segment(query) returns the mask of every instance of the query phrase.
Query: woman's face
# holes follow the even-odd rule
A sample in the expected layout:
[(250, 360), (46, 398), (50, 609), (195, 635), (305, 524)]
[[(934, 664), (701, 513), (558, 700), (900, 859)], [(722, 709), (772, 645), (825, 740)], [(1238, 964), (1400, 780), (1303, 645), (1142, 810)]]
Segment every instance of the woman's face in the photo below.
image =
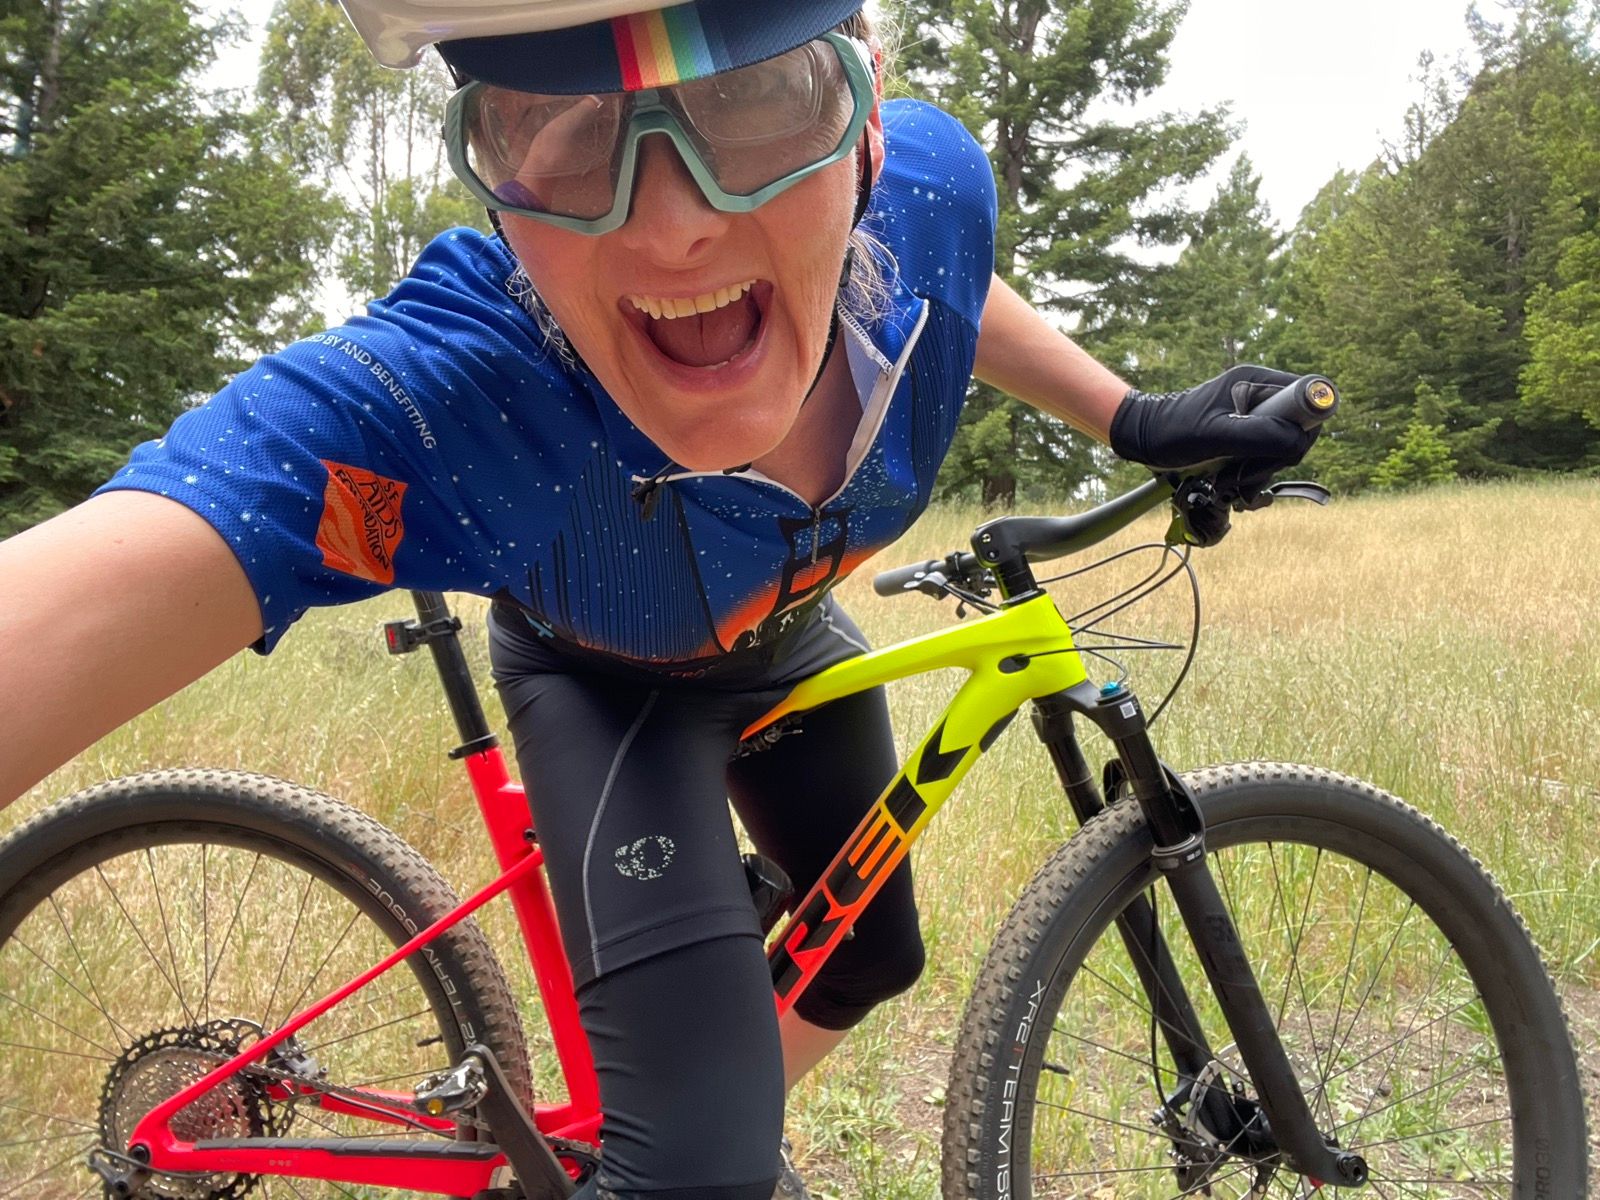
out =
[[(642, 138), (631, 216), (617, 231), (593, 237), (510, 214), (501, 215), (506, 238), (565, 335), (625, 414), (673, 461), (691, 470), (720, 470), (750, 463), (777, 447), (793, 425), (824, 353), (856, 198), (856, 155), (817, 171), (748, 214), (725, 213), (710, 207), (667, 137)], [(882, 125), (875, 107), (867, 127), (875, 163), (882, 163)]]

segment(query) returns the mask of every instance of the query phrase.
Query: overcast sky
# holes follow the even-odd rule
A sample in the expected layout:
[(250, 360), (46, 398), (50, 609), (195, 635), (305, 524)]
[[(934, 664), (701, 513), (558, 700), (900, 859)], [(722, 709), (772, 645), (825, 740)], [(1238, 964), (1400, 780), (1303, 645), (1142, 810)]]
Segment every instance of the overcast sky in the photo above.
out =
[[(1280, 225), (1288, 226), (1338, 167), (1361, 168), (1374, 158), (1384, 138), (1395, 138), (1401, 129), (1405, 108), (1417, 92), (1414, 82), (1418, 54), (1427, 48), (1445, 62), (1470, 45), (1464, 21), (1468, 0), (1344, 0), (1335, 4), (1299, 0), (1191, 0), (1190, 12), (1172, 47), (1170, 79), (1147, 108), (1195, 110), (1227, 101), (1245, 129), (1239, 143), (1263, 178), (1263, 193)], [(255, 78), (255, 50), (245, 46), (228, 55), (214, 76), (219, 83), (236, 84)], [(271, 0), (206, 0), (208, 9), (236, 8), (260, 31), (272, 7)]]

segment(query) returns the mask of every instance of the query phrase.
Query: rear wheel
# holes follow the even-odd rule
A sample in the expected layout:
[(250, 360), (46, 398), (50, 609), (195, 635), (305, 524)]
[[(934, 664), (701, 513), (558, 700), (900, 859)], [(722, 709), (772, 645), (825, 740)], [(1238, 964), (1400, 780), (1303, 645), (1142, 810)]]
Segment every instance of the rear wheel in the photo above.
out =
[[(1443, 829), (1394, 798), (1356, 781), (1311, 768), (1249, 763), (1189, 775), (1206, 820), (1208, 860), (1321, 1132), (1366, 1158), (1375, 1198), (1585, 1195), (1588, 1140), (1579, 1073), (1564, 1014), (1536, 947), (1497, 885)], [(1172, 1101), (1179, 1081), (1114, 918), (1141, 894), (1155, 903), (1161, 928), (1215, 1055), (1205, 1080), (1247, 1125), (1256, 1096), (1150, 855), (1153, 842), (1136, 804), (1119, 803), (1088, 824), (1041, 869), (1001, 929), (968, 1006), (952, 1069), (945, 1133), (944, 1196), (1015, 1200), (1033, 1197), (1311, 1196), (1313, 1182), (1273, 1163), (1270, 1149), (1246, 1148), (1238, 1126), (1226, 1132), (1210, 1127), (1193, 1100)]]
[[(458, 904), (450, 889), (418, 854), (376, 821), (329, 797), (278, 780), (235, 772), (173, 771), (116, 780), (79, 794), (42, 813), (0, 844), (0, 1200), (100, 1196), (103, 1185), (84, 1160), (97, 1147), (123, 1151), (134, 1126), (149, 1109), (377, 961)], [(492, 1048), (525, 1104), (532, 1095), (522, 1029), (503, 975), (479, 929), (468, 919), (301, 1031), (268, 1072), (244, 1072), (177, 1115), (173, 1125), (185, 1138), (326, 1137), (438, 1138), (419, 1128), (336, 1115), (305, 1095), (290, 1101), (285, 1079), (405, 1093), (421, 1078), (449, 1067), (472, 1041)], [(141, 1194), (163, 1200), (217, 1200), (249, 1194), (284, 1198), (353, 1196), (355, 1190), (326, 1183), (237, 1175), (154, 1178)]]

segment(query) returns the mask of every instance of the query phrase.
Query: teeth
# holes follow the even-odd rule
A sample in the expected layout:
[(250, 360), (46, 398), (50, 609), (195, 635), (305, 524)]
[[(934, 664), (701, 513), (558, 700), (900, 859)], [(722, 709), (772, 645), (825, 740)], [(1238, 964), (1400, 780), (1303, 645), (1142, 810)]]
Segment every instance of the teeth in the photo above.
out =
[(723, 288), (692, 298), (658, 298), (631, 294), (627, 299), (637, 310), (645, 313), (655, 319), (674, 319), (715, 311), (743, 297), (753, 287), (755, 280)]

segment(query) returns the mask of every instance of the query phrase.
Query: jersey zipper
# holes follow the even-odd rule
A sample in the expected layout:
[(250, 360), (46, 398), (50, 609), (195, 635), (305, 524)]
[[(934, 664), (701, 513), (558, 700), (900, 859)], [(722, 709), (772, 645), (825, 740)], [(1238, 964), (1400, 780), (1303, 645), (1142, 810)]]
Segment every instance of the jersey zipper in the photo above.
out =
[[(843, 494), (878, 440), (894, 393), (898, 388), (913, 349), (920, 339), (927, 320), (929, 305), (924, 299), (922, 309), (896, 361), (880, 374), (873, 388), (864, 417), (871, 413), (870, 435), (865, 439), (860, 453), (847, 463), (847, 470), (839, 486), (819, 504), (814, 505), (793, 490), (750, 466), (714, 471), (671, 471), (671, 461), (653, 476), (631, 475), (634, 499), (641, 501), (643, 519), (648, 520), (653, 516), (661, 485), (692, 479), (737, 476), (774, 488), (792, 497), (807, 508), (811, 515), (811, 565), (816, 564), (820, 548), (820, 522), (823, 510)], [(862, 348), (881, 364), (887, 361), (854, 319), (840, 311), (841, 326), (849, 328)], [(858, 425), (857, 438), (863, 430)]]

